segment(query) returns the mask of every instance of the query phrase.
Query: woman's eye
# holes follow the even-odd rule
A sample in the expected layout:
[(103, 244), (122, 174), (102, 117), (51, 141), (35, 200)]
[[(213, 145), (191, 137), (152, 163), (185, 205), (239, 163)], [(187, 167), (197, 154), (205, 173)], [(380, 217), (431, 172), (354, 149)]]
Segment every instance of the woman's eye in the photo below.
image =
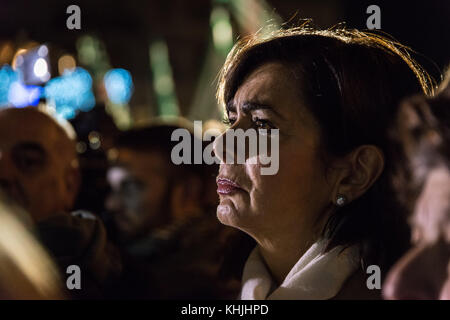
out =
[(270, 121), (262, 119), (256, 118), (253, 121), (257, 129), (264, 129), (268, 130), (276, 128), (271, 124), (271, 122)]

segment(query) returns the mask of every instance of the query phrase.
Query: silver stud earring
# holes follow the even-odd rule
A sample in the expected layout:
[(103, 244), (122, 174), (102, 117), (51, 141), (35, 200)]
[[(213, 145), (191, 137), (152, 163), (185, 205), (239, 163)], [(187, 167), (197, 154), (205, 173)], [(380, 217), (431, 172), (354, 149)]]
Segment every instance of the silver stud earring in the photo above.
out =
[(344, 195), (338, 194), (336, 198), (336, 205), (340, 207), (342, 207), (347, 203), (347, 199)]

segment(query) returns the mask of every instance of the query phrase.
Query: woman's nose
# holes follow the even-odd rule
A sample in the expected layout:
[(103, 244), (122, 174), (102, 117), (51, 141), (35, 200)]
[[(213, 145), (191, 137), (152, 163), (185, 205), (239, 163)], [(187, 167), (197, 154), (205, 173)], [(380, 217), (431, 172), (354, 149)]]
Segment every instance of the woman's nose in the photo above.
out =
[(213, 147), (214, 155), (219, 159), (221, 164), (227, 163), (228, 164), (232, 164), (235, 160), (236, 152), (234, 144), (228, 143), (227, 142), (231, 142), (229, 139), (235, 138), (230, 136), (230, 129), (228, 129), (214, 140)]
[(259, 140), (258, 133), (255, 129), (251, 128), (250, 125), (246, 119), (242, 119), (215, 139), (213, 145), (213, 149), (215, 156), (219, 158), (221, 164), (244, 164), (248, 159), (257, 156), (258, 152), (258, 144)]

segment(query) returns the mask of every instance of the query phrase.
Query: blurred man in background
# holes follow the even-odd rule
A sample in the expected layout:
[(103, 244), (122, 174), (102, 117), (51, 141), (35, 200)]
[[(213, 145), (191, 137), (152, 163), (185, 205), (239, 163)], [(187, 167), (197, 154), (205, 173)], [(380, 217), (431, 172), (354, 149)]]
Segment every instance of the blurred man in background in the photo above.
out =
[(204, 178), (202, 170), (206, 167), (199, 165), (174, 165), (170, 158), (172, 147), (177, 143), (171, 141), (172, 131), (180, 127), (168, 125), (163, 125), (127, 131), (120, 135), (116, 144), (117, 148), (109, 153), (114, 159), (107, 175), (111, 191), (106, 203), (114, 223), (118, 240), (122, 244), (126, 246), (132, 255), (147, 258), (155, 254), (159, 247), (155, 247), (153, 252), (150, 248), (157, 239), (164, 239), (167, 234), (167, 227), (182, 223), (192, 218), (202, 216), (208, 190), (204, 187), (208, 180)]
[(47, 115), (33, 108), (18, 109), (14, 108), (0, 110), (0, 146), (1, 150), (0, 167), (0, 185), (4, 192), (23, 206), (31, 215), (35, 222), (39, 222), (61, 212), (70, 211), (77, 193), (80, 182), (74, 142), (72, 141), (60, 125)]
[[(109, 152), (114, 158), (108, 173), (108, 180), (112, 191), (106, 203), (112, 218), (117, 240), (129, 255), (146, 263), (154, 278), (158, 279), (161, 298), (231, 298), (236, 293), (228, 288), (225, 280), (222, 285), (217, 276), (223, 255), (223, 247), (231, 230), (220, 225), (215, 217), (215, 208), (217, 197), (215, 190), (215, 166), (188, 164), (174, 165), (171, 160), (172, 149), (178, 142), (171, 141), (172, 131), (184, 127), (176, 125), (156, 125), (145, 128), (131, 130), (118, 137), (115, 150)], [(191, 135), (192, 151), (195, 137)]]
[(72, 296), (83, 298), (102, 297), (104, 288), (120, 273), (121, 265), (120, 258), (114, 248), (108, 244), (105, 230), (100, 220), (89, 214), (70, 213), (77, 194), (80, 182), (74, 139), (50, 116), (31, 107), (21, 109), (9, 108), (0, 110), (0, 185), (3, 192), (26, 210), (36, 224), (40, 239), (44, 245), (56, 259), (61, 269), (62, 274), (66, 277), (66, 268), (70, 265), (78, 265), (82, 271), (81, 290), (71, 292)]

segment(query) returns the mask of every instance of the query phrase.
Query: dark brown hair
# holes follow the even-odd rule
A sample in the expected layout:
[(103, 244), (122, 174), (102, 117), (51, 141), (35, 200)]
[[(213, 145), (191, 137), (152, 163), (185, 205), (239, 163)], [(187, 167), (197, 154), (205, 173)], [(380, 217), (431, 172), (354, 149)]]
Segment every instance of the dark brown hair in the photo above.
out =
[(388, 128), (396, 113), (397, 107), (403, 97), (421, 92), (427, 95), (432, 94), (434, 89), (434, 81), (410, 56), (407, 48), (392, 40), (378, 34), (347, 29), (340, 27), (328, 30), (316, 30), (306, 24), (298, 28), (277, 31), (263, 38), (257, 35), (242, 40), (237, 43), (228, 56), (220, 76), (217, 96), (220, 103), (225, 107), (233, 98), (238, 88), (252, 71), (268, 62), (278, 62), (288, 67), (299, 82), (299, 91), (308, 109), (319, 124), (324, 160), (345, 155), (361, 145), (370, 144), (379, 147), (385, 154), (385, 168), (381, 176), (365, 194), (342, 208), (337, 209), (328, 220), (323, 234), (329, 241), (328, 250), (338, 245), (348, 246), (357, 243), (361, 244), (363, 264), (377, 264), (386, 272), (391, 265), (407, 248), (409, 241), (409, 233), (407, 225), (393, 194), (389, 178), (391, 159), (387, 151), (389, 145)]

